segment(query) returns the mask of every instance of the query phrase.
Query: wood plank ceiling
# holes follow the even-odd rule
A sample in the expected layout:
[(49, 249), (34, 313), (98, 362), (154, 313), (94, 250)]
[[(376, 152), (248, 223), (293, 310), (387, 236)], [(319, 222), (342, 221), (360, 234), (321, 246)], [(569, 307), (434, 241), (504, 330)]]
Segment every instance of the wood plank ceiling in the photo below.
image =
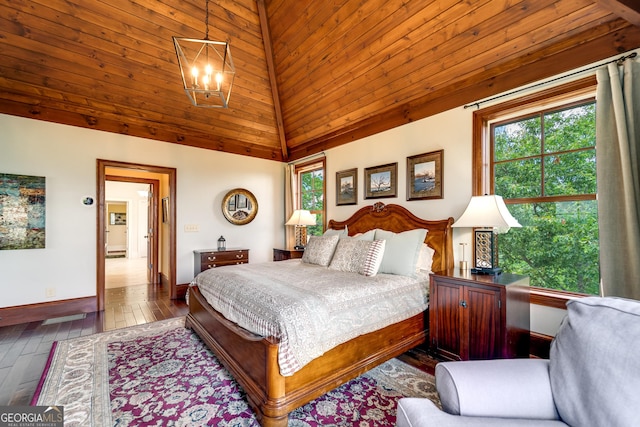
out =
[(0, 112), (15, 115), (280, 161), (294, 160), (568, 70), (640, 47), (640, 9), (634, 0), (445, 0), (313, 1), (291, 0), (210, 0), (209, 37), (214, 40), (229, 40), (237, 72), (228, 110), (192, 107), (182, 89), (172, 36), (203, 38), (205, 33), (205, 0), (4, 0), (0, 5)]

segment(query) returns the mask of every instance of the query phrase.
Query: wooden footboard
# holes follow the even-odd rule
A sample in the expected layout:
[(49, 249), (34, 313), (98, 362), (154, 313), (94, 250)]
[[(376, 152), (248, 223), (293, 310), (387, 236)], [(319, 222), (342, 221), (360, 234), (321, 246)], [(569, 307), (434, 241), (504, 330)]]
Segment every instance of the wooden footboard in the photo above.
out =
[(286, 377), (280, 375), (277, 353), (278, 346), (276, 341), (255, 335), (227, 320), (210, 306), (196, 287), (191, 287), (189, 297), (189, 312), (185, 324), (197, 333), (247, 393), (249, 403), (256, 412), (259, 421), (263, 427), (286, 426), (288, 421), (288, 413), (378, 365), (426, 341), (428, 316), (426, 312), (382, 329), (359, 337), (340, 345), (314, 360), (292, 376)]

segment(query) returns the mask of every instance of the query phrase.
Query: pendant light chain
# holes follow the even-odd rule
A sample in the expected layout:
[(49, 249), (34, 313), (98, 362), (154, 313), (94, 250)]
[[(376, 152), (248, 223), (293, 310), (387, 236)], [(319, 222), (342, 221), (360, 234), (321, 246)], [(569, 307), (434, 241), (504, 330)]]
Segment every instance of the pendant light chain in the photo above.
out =
[(206, 0), (205, 3), (205, 40), (209, 40), (209, 0)]

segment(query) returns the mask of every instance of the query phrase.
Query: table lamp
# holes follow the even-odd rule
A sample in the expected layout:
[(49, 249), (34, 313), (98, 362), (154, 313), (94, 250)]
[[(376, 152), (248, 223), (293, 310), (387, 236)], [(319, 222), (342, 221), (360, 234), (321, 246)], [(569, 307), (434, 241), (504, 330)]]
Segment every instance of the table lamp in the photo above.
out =
[(519, 223), (509, 212), (502, 197), (497, 195), (486, 195), (482, 196), (473, 196), (462, 216), (451, 227), (458, 227), (475, 228), (474, 235), (474, 263), (475, 267), (471, 269), (471, 273), (478, 274), (496, 275), (501, 274), (502, 270), (498, 265), (496, 234), (506, 233), (512, 227), (522, 227)]
[(289, 219), (285, 224), (295, 226), (295, 232), (296, 244), (294, 248), (299, 250), (304, 248), (306, 244), (307, 240), (307, 232), (306, 227), (310, 225), (316, 225), (316, 215), (311, 213), (307, 210), (295, 210), (292, 215)]

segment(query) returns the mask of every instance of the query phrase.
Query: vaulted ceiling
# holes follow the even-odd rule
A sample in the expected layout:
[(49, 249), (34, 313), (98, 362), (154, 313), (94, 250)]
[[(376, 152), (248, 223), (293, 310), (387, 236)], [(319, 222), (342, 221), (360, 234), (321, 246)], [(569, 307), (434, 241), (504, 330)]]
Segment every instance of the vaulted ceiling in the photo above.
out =
[(0, 113), (31, 118), (280, 161), (294, 160), (544, 78), (640, 47), (640, 8), (635, 0), (347, 0), (337, 1), (269, 0), (209, 0), (209, 39), (230, 42), (236, 76), (228, 110), (192, 107), (182, 88), (172, 36), (205, 38), (205, 0), (7, 0), (0, 2)]

